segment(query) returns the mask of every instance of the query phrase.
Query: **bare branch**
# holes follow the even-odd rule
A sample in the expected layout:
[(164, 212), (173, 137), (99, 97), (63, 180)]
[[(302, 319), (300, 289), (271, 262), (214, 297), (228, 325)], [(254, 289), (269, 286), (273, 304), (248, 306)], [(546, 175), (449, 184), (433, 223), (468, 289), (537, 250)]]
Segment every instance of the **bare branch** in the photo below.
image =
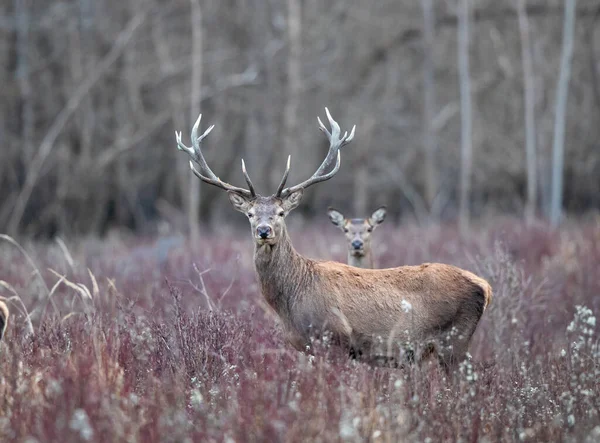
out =
[(8, 225), (8, 233), (15, 233), (22, 218), (23, 214), (37, 181), (42, 168), (53, 148), (57, 138), (84, 98), (98, 81), (121, 55), (138, 28), (145, 22), (146, 12), (142, 12), (132, 18), (124, 29), (120, 33), (111, 49), (76, 89), (65, 106), (57, 116), (41, 143), (38, 152), (31, 162), (27, 172), (25, 183), (16, 201), (15, 207)]

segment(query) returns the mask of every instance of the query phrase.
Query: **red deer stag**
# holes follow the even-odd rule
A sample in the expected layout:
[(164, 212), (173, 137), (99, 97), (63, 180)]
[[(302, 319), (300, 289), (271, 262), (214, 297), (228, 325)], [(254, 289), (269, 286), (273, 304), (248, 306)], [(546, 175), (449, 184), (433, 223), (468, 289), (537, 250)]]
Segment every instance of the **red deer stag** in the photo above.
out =
[(0, 341), (3, 338), (7, 325), (9, 315), (9, 311), (7, 305), (2, 301), (0, 301)]
[[(304, 190), (310, 186), (330, 179), (338, 172), (341, 162), (340, 148), (352, 141), (355, 128), (341, 136), (340, 128), (325, 108), (331, 127), (331, 133), (318, 118), (319, 129), (325, 133), (330, 143), (329, 150), (323, 162), (309, 179), (295, 186), (285, 187), (290, 168), (290, 156), (280, 184), (273, 196), (257, 195), (242, 159), (242, 170), (248, 189), (241, 188), (225, 182), (215, 175), (204, 159), (201, 146), (203, 139), (213, 130), (214, 124), (198, 137), (201, 114), (191, 130), (192, 148), (182, 143), (181, 134), (176, 132), (178, 149), (187, 152), (200, 169), (196, 169), (190, 160), (190, 168), (199, 179), (226, 191), (234, 208), (248, 217), (254, 242), (254, 261), (263, 296), (280, 318), (287, 339), (297, 350), (306, 350), (311, 338), (327, 332), (333, 343), (346, 348), (350, 355), (373, 364), (401, 365), (401, 359), (421, 361), (435, 350), (441, 366), (448, 370), (465, 357), (469, 343), (484, 310), (492, 299), (492, 289), (486, 281), (469, 272), (450, 265), (434, 263), (385, 269), (360, 269), (336, 262), (312, 260), (301, 255), (293, 248), (284, 219), (301, 201)], [(418, 349), (406, 347), (411, 343), (419, 344)], [(334, 159), (336, 164), (326, 173)]]
[(349, 265), (361, 268), (374, 268), (374, 263), (371, 242), (371, 236), (374, 229), (385, 220), (386, 213), (386, 207), (382, 206), (375, 211), (369, 218), (354, 218), (348, 219), (340, 212), (335, 209), (330, 207), (327, 212), (332, 223), (344, 232), (348, 249), (348, 257), (347, 261)]

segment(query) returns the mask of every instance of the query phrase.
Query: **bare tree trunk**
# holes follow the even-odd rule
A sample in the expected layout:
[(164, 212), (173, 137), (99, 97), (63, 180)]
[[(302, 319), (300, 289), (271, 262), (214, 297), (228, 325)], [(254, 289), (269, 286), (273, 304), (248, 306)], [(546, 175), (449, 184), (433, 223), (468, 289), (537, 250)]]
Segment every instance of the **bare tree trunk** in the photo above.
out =
[(566, 118), (566, 109), (571, 71), (571, 62), (573, 50), (573, 42), (575, 22), (575, 12), (576, 0), (565, 0), (565, 12), (563, 24), (563, 37), (560, 72), (557, 86), (554, 131), (552, 163), (552, 182), (551, 195), (550, 218), (551, 225), (555, 227), (561, 222), (563, 184), (564, 156), (564, 145)]
[[(80, 31), (78, 44), (80, 49), (79, 59), (80, 67), (76, 68), (80, 76), (76, 79), (78, 84), (83, 76), (89, 75), (96, 63), (95, 56), (96, 54), (94, 37), (95, 17), (95, 10), (93, 0), (79, 0)], [(92, 161), (93, 138), (94, 130), (94, 108), (91, 98), (84, 98), (76, 119), (79, 129), (79, 138), (81, 146), (80, 163), (83, 167), (87, 167)]]
[(366, 116), (363, 124), (361, 133), (364, 143), (355, 146), (356, 158), (355, 162), (356, 166), (355, 171), (355, 176), (353, 181), (354, 211), (355, 217), (366, 217), (373, 208), (369, 208), (369, 161), (369, 147), (372, 143), (373, 130), (375, 126), (375, 120), (370, 116)]
[(461, 121), (461, 160), (459, 214), (459, 224), (462, 235), (467, 233), (470, 221), (470, 192), (472, 169), (472, 112), (470, 71), (469, 60), (470, 32), (469, 28), (470, 4), (469, 0), (459, 0), (458, 15), (458, 62), (460, 85)]
[[(298, 139), (297, 123), (300, 97), (302, 89), (301, 58), (302, 47), (301, 36), (301, 9), (300, 0), (287, 0), (288, 14), (288, 24), (287, 22), (289, 52), (287, 62), (287, 98), (284, 110), (284, 132), (283, 136), (284, 144), (284, 152), (288, 154), (294, 151), (294, 146)], [(280, 177), (280, 167), (274, 167), (273, 172), (272, 182), (276, 187)], [(276, 160), (280, 156), (275, 155)]]
[(437, 149), (437, 141), (433, 121), (435, 117), (435, 95), (434, 66), (432, 54), (435, 41), (435, 13), (433, 5), (433, 0), (423, 0), (421, 4), (423, 12), (423, 89), (424, 96), (423, 109), (423, 142), (425, 153), (425, 196), (430, 213), (437, 191), (437, 171), (435, 158)]
[[(551, 135), (548, 130), (541, 130), (538, 134), (538, 145), (540, 154), (537, 165), (540, 172), (538, 177), (539, 185), (539, 205), (540, 213), (547, 219), (549, 219), (551, 194), (551, 173), (550, 175), (551, 165), (550, 150), (549, 148)], [(550, 119), (545, 117), (546, 113), (550, 114), (550, 111), (541, 110), (540, 115), (540, 127), (542, 127), (542, 123)], [(550, 91), (541, 90), (543, 96), (548, 96)], [(546, 102), (545, 98), (542, 102)]]
[(16, 27), (17, 33), (16, 50), (17, 62), (16, 73), (18, 80), (22, 103), (21, 114), (21, 138), (24, 154), (24, 162), (29, 162), (33, 156), (34, 110), (33, 112), (32, 89), (30, 75), (29, 48), (30, 42), (29, 34), (30, 26), (30, 13), (29, 9), (31, 5), (29, 1), (15, 0), (14, 4), (16, 19)]
[(518, 20), (521, 39), (521, 53), (523, 66), (524, 86), (525, 131), (527, 175), (527, 201), (525, 211), (525, 216), (527, 223), (531, 223), (535, 217), (537, 206), (537, 176), (536, 131), (537, 133), (535, 114), (535, 81), (533, 69), (529, 24), (525, 4), (526, 0), (517, 0), (517, 6)]
[[(203, 46), (202, 41), (203, 36), (202, 29), (202, 14), (200, 0), (190, 0), (191, 5), (192, 35), (192, 60), (190, 109), (191, 115), (191, 123), (197, 119), (200, 112), (201, 98), (201, 87), (203, 66), (202, 53)], [(195, 244), (199, 239), (200, 229), (199, 225), (200, 183), (193, 174), (188, 174), (188, 208), (187, 209), (191, 243)]]

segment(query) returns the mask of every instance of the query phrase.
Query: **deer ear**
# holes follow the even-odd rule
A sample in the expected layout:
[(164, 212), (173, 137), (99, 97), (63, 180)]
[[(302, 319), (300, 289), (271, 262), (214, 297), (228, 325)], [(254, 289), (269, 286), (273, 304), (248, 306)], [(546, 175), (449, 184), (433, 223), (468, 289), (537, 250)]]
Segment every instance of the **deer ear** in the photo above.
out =
[(285, 212), (289, 212), (294, 209), (300, 204), (303, 194), (303, 189), (298, 189), (300, 190), (295, 191), (283, 198), (282, 206)]
[(387, 211), (385, 206), (383, 206), (374, 211), (369, 220), (369, 223), (373, 226), (380, 224), (383, 222), (386, 216)]
[(231, 202), (235, 210), (245, 213), (249, 211), (251, 204), (247, 198), (241, 194), (234, 191), (228, 191), (228, 195)]
[(329, 207), (327, 213), (331, 222), (336, 226), (341, 227), (343, 227), (345, 220), (345, 218), (343, 214), (335, 209), (331, 207)]

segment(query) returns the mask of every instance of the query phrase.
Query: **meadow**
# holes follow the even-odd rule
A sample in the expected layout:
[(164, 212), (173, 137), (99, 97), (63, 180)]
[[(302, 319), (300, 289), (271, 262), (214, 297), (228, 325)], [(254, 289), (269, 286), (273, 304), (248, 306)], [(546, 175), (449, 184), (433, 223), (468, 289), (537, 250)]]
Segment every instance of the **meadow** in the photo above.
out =
[[(494, 301), (485, 312), (471, 343), (471, 357), (447, 380), (435, 365), (402, 369), (373, 368), (347, 358), (323, 342), (314, 342), (310, 353), (300, 353), (284, 344), (276, 319), (262, 301), (252, 263), (252, 243), (246, 228), (206, 229), (197, 245), (180, 236), (145, 238), (123, 235), (42, 242), (18, 242), (7, 236), (0, 238), (0, 294), (9, 300), (12, 316), (0, 353), (0, 441), (48, 441), (75, 442), (308, 441), (387, 442), (600, 441), (600, 348), (595, 316), (600, 313), (600, 219), (568, 222), (558, 231), (540, 223), (529, 226), (515, 219), (497, 219), (473, 227), (470, 236), (463, 240), (454, 226), (383, 225), (374, 235), (378, 268), (437, 261), (464, 267), (488, 279), (494, 289)], [(291, 222), (290, 233), (298, 250), (311, 257), (346, 261), (343, 237), (323, 219), (320, 223)]]

